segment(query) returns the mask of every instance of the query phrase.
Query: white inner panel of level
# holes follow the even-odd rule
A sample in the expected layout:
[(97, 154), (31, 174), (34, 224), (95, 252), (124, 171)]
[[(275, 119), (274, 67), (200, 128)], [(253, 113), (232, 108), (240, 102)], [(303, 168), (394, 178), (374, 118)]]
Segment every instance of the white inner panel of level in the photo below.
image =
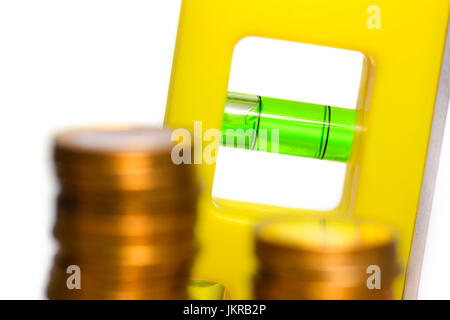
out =
[[(362, 72), (365, 65), (365, 57), (361, 52), (262, 38), (248, 37), (241, 40), (235, 47), (229, 81), (228, 91), (233, 91), (283, 99), (328, 105), (345, 108), (356, 108), (359, 98)], [(341, 200), (347, 164), (343, 163), (261, 152), (219, 147), (212, 194), (213, 198), (226, 199), (279, 206), (324, 211), (334, 209)]]

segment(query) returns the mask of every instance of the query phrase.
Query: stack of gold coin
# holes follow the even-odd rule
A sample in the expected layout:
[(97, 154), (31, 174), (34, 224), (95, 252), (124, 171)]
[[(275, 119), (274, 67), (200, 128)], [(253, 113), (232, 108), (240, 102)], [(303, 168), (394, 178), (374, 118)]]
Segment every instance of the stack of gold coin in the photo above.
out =
[(53, 299), (183, 299), (187, 297), (186, 289), (189, 279), (190, 270), (196, 249), (193, 233), (198, 189), (192, 165), (175, 165), (171, 156), (173, 145), (170, 130), (141, 127), (97, 128), (70, 131), (55, 137), (54, 158), (60, 189), (57, 201), (57, 215), (54, 234), (59, 246), (51, 273), (48, 288), (48, 298)]
[(268, 299), (309, 300), (375, 300), (392, 299), (393, 295), (393, 283), (399, 272), (399, 265), (397, 264), (395, 238), (390, 230), (376, 224), (360, 222), (354, 220), (333, 218), (322, 219), (289, 219), (270, 222), (259, 226), (256, 233), (256, 253), (259, 260), (259, 269), (255, 278), (254, 289), (254, 298), (263, 300)]

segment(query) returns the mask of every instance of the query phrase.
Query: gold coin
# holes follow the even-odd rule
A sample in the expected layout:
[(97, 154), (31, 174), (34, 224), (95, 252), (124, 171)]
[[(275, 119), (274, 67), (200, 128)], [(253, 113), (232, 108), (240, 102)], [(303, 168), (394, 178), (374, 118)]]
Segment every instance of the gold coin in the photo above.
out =
[(63, 190), (57, 200), (57, 207), (67, 212), (72, 212), (78, 214), (85, 212), (91, 212), (111, 215), (115, 214), (122, 215), (141, 213), (150, 214), (156, 213), (185, 212), (195, 212), (197, 204), (196, 198), (198, 193), (197, 190), (193, 190), (177, 191), (171, 190), (172, 193), (146, 192), (120, 192), (100, 193), (66, 194)]
[(195, 222), (195, 216), (193, 212), (163, 213), (149, 215), (143, 214), (113, 215), (103, 214), (96, 214), (93, 212), (84, 212), (80, 214), (69, 212), (59, 209), (56, 223), (54, 227), (54, 236), (58, 239), (80, 238), (78, 237), (111, 239), (140, 238), (157, 239), (163, 237), (175, 239), (185, 239), (187, 234), (191, 239)]
[(92, 274), (96, 274), (100, 277), (115, 279), (135, 279), (140, 278), (142, 279), (160, 277), (172, 277), (184, 273), (189, 270), (193, 262), (193, 256), (185, 256), (175, 257), (169, 261), (165, 262), (158, 262), (156, 261), (152, 264), (136, 266), (119, 265), (100, 260), (86, 261), (75, 256), (66, 256), (60, 252), (55, 256), (54, 265), (67, 270), (67, 266), (78, 265), (82, 272), (86, 271)]

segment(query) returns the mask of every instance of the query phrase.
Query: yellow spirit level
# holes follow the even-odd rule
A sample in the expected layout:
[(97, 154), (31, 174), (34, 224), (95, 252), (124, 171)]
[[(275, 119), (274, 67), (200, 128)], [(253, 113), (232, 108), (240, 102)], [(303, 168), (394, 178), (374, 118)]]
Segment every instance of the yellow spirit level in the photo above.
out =
[[(248, 35), (359, 51), (368, 58), (367, 81), (361, 97), (363, 106), (358, 111), (362, 132), (355, 137), (354, 149), (348, 163), (345, 186), (340, 205), (325, 215), (349, 215), (382, 223), (394, 229), (399, 237), (398, 256), (404, 267), (395, 289), (395, 298), (414, 298), (416, 294), (427, 221), (447, 104), (449, 91), (449, 49), (445, 50), (450, 4), (449, 0), (424, 1), (354, 0), (281, 0), (277, 1), (263, 0), (183, 0), (165, 121), (168, 127), (193, 130), (195, 121), (202, 121), (203, 129), (221, 129), (233, 51), (237, 42)], [(232, 299), (251, 299), (251, 280), (256, 266), (253, 250), (253, 225), (272, 216), (315, 214), (324, 214), (317, 211), (288, 209), (240, 202), (225, 201), (219, 208), (213, 203), (211, 195), (215, 166), (204, 163), (198, 165), (203, 187), (200, 205), (197, 232), (201, 248), (193, 273), (193, 277), (222, 283), (228, 288)], [(381, 22), (373, 23), (371, 13), (374, 8)]]

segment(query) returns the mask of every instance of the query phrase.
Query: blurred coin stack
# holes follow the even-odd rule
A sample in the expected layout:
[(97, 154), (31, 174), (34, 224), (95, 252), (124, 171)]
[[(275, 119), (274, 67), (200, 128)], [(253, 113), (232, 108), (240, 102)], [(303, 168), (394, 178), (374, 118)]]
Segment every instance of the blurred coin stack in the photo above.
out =
[[(57, 215), (54, 234), (59, 246), (51, 272), (47, 296), (51, 299), (185, 299), (190, 270), (196, 249), (193, 233), (198, 189), (192, 165), (175, 165), (170, 157), (173, 145), (170, 130), (141, 127), (131, 128), (99, 128), (70, 131), (57, 136), (54, 148), (54, 158), (60, 189), (57, 201)], [(80, 289), (73, 287), (74, 275), (72, 265), (80, 270)]]
[(271, 299), (304, 300), (377, 300), (392, 299), (392, 284), (399, 272), (399, 265), (397, 265), (395, 239), (391, 232), (380, 225), (357, 222), (353, 220), (328, 219), (292, 219), (276, 221), (260, 226), (256, 235), (256, 253), (259, 260), (259, 270), (254, 282), (254, 298), (262, 300)]

